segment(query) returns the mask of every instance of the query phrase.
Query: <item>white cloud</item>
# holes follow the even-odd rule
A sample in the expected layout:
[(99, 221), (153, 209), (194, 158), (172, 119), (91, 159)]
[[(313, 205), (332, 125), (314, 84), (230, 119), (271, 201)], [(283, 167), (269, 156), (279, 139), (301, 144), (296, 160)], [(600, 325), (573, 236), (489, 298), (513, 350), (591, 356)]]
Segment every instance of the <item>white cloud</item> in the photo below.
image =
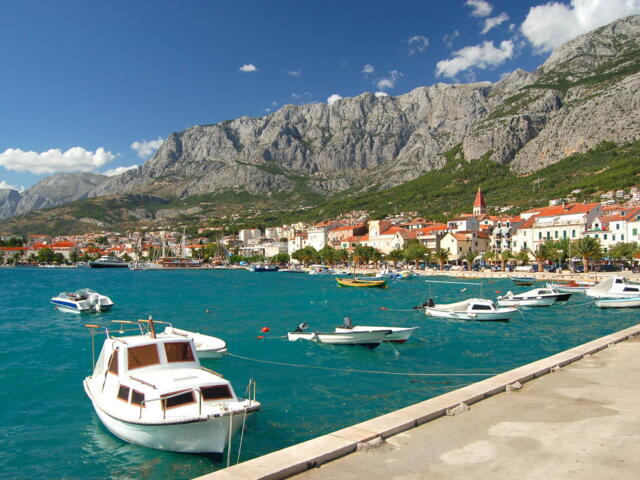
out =
[(395, 70), (390, 71), (388, 76), (381, 79), (376, 83), (377, 88), (381, 91), (387, 89), (394, 88), (396, 84), (403, 75), (402, 72)]
[(414, 35), (407, 40), (408, 46), (408, 53), (410, 56), (415, 54), (424, 52), (427, 48), (429, 44), (429, 41), (427, 37), (420, 35)]
[(495, 27), (510, 19), (509, 16), (504, 12), (499, 15), (494, 17), (486, 18), (484, 22), (484, 25), (481, 31), (481, 34), (485, 34)]
[(291, 70), (287, 71), (287, 74), (293, 77), (297, 77), (296, 78), (302, 75), (302, 73), (301, 69), (293, 69), (295, 70)]
[(131, 166), (123, 166), (108, 170), (104, 172), (102, 172), (102, 175), (111, 176), (116, 176), (126, 172), (126, 171), (133, 170), (138, 168), (138, 165), (133, 165)]
[(388, 96), (388, 93), (382, 91), (378, 91), (373, 94), (378, 98), (384, 97)]
[(625, 16), (640, 13), (640, 0), (571, 0), (570, 5), (562, 3), (550, 2), (530, 9), (525, 20), (521, 26), (521, 31), (538, 51), (543, 52), (549, 51), (581, 34), (585, 33)]
[(451, 34), (447, 34), (443, 36), (443, 41), (447, 48), (452, 48), (453, 42), (457, 37), (459, 37), (460, 33), (458, 30), (454, 30)]
[(239, 70), (243, 72), (254, 72), (258, 71), (257, 67), (254, 65), (250, 63), (251, 64), (245, 64), (240, 67)]
[(156, 140), (146, 141), (147, 140), (137, 141), (133, 142), (130, 147), (136, 152), (138, 157), (142, 158), (146, 158), (152, 154), (161, 146), (164, 141), (160, 136)]
[(327, 104), (330, 105), (343, 98), (338, 94), (333, 94), (327, 98)]
[(454, 52), (453, 58), (437, 62), (436, 75), (439, 76), (453, 77), (460, 72), (473, 67), (483, 69), (501, 64), (506, 60), (512, 57), (514, 50), (514, 46), (513, 41), (509, 40), (500, 42), (499, 47), (495, 47), (492, 41), (485, 41), (482, 45), (468, 46)]
[(104, 165), (114, 159), (115, 155), (101, 147), (94, 152), (88, 151), (81, 147), (73, 147), (64, 152), (59, 149), (52, 149), (39, 153), (32, 151), (23, 151), (19, 149), (8, 149), (0, 154), (0, 165), (9, 170), (34, 173), (35, 174), (49, 174), (57, 172), (71, 172), (92, 171)]
[(370, 64), (366, 64), (363, 66), (362, 73), (369, 74), (373, 73), (375, 70), (374, 66)]
[(25, 187), (21, 185), (17, 186), (13, 186), (2, 180), (0, 180), (0, 189), (6, 189), (15, 190), (21, 193), (25, 190)]
[(493, 9), (492, 5), (484, 0), (466, 0), (465, 5), (470, 7), (474, 10), (471, 12), (471, 16), (478, 17), (486, 17), (490, 15)]

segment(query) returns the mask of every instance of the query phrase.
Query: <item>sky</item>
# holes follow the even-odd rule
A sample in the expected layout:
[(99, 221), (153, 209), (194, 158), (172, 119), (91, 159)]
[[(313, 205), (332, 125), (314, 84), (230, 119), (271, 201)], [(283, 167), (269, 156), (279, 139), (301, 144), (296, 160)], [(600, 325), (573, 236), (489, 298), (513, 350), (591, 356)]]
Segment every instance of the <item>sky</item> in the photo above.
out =
[(560, 0), (548, 3), (540, 0), (251, 0), (127, 1), (89, 2), (78, 0), (0, 2), (0, 188), (25, 189), (51, 173), (88, 171), (113, 175), (148, 161), (167, 135), (198, 124), (210, 124), (243, 116), (264, 116), (288, 104), (327, 103), (366, 92), (396, 96), (435, 83), (495, 82), (518, 67), (530, 71), (541, 65), (555, 47), (579, 35), (624, 16), (640, 13), (640, 0)]

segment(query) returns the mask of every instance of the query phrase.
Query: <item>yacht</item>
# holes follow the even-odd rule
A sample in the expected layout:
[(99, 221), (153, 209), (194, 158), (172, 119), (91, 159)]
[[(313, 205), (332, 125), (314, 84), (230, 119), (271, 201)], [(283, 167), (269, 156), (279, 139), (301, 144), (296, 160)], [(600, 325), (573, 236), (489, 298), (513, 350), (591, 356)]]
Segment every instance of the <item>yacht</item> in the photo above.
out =
[(260, 403), (255, 400), (255, 383), (250, 382), (247, 392), (253, 391), (253, 398), (238, 398), (231, 383), (218, 373), (201, 366), (193, 339), (170, 332), (156, 333), (152, 318), (146, 320), (120, 322), (121, 328), (112, 330), (96, 325), (86, 325), (92, 333), (92, 342), (101, 330), (107, 335), (92, 374), (84, 379), (84, 389), (102, 423), (114, 435), (127, 442), (161, 450), (186, 453), (221, 454), (228, 446), (230, 441), (249, 416), (260, 409)]
[(98, 313), (105, 312), (111, 309), (114, 304), (108, 296), (102, 295), (88, 288), (84, 288), (73, 292), (63, 292), (54, 297), (49, 301), (58, 309), (65, 312), (82, 313)]
[(98, 260), (88, 262), (91, 268), (128, 268), (128, 263), (112, 255), (103, 255)]

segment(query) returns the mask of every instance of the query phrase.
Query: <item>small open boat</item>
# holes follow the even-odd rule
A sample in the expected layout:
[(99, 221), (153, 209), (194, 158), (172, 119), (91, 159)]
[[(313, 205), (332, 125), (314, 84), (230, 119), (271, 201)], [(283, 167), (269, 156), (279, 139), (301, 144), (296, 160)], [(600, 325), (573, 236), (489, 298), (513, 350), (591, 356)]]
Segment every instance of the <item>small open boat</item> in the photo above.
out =
[(370, 348), (374, 348), (384, 342), (386, 337), (391, 331), (390, 329), (370, 331), (355, 331), (351, 330), (344, 332), (307, 332), (308, 323), (302, 323), (292, 332), (288, 332), (288, 341), (307, 340), (324, 344), (359, 345)]
[(543, 296), (539, 295), (533, 295), (529, 296), (525, 294), (519, 295), (515, 295), (510, 291), (503, 296), (499, 296), (497, 300), (498, 305), (506, 307), (542, 307), (551, 306), (556, 301), (556, 297), (552, 295)]
[(509, 321), (518, 310), (517, 308), (505, 307), (498, 306), (492, 301), (488, 299), (484, 299), (473, 298), (459, 302), (448, 304), (436, 304), (424, 307), (426, 315), (436, 317), (461, 320), (488, 321)]
[(50, 302), (60, 310), (65, 312), (80, 313), (98, 313), (105, 312), (111, 309), (114, 304), (112, 300), (106, 296), (87, 288), (83, 288), (73, 292), (63, 292), (52, 298)]
[(535, 282), (535, 278), (533, 277), (520, 276), (518, 277), (512, 277), (512, 281), (517, 285), (522, 286), (531, 286)]
[(599, 298), (594, 301), (596, 305), (601, 308), (640, 308), (640, 297), (630, 297), (628, 298)]
[(592, 282), (582, 281), (573, 281), (565, 283), (548, 283), (545, 285), (549, 288), (554, 288), (560, 292), (567, 293), (585, 293), (587, 289), (596, 285)]
[[(176, 335), (191, 339), (194, 341), (197, 355), (201, 359), (217, 359), (222, 358), (227, 351), (226, 342), (219, 338), (199, 333), (175, 328), (171, 326), (167, 326), (164, 331), (164, 334), (172, 335)], [(160, 322), (156, 321), (156, 323), (163, 323), (165, 322)]]
[(380, 331), (382, 330), (390, 332), (383, 338), (385, 342), (403, 343), (407, 341), (419, 327), (392, 327), (370, 326), (356, 326), (352, 325), (350, 317), (345, 317), (343, 325), (335, 328), (335, 332), (342, 333), (366, 331)]
[(336, 278), (337, 283), (341, 287), (371, 288), (387, 288), (386, 281), (385, 279), (377, 280), (367, 280), (356, 278)]

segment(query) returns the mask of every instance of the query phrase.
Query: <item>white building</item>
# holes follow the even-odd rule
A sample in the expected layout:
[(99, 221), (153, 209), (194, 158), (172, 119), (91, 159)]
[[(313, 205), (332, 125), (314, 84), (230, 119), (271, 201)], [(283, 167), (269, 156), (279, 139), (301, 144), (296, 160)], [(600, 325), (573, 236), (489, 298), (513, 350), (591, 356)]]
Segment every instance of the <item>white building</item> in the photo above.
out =
[(245, 246), (249, 244), (251, 240), (259, 240), (261, 236), (261, 229), (243, 229), (239, 231), (238, 236), (239, 239)]
[(311, 246), (319, 251), (324, 248), (327, 244), (328, 228), (324, 226), (315, 226), (308, 229), (307, 234), (306, 246)]

